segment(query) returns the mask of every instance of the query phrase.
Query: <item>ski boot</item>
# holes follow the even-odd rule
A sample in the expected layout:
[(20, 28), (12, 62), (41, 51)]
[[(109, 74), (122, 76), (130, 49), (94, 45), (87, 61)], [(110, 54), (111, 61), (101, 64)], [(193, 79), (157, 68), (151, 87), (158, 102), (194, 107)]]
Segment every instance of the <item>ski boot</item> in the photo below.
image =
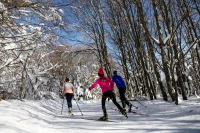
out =
[(108, 121), (108, 117), (109, 116), (105, 115), (101, 117), (97, 120), (102, 121)]
[(122, 110), (121, 111), (120, 110), (121, 114), (127, 118), (128, 118), (126, 111)]
[(68, 110), (68, 114), (71, 116), (73, 116), (72, 109), (73, 108), (69, 108)]
[(126, 112), (126, 108), (122, 108), (124, 109), (122, 110)]

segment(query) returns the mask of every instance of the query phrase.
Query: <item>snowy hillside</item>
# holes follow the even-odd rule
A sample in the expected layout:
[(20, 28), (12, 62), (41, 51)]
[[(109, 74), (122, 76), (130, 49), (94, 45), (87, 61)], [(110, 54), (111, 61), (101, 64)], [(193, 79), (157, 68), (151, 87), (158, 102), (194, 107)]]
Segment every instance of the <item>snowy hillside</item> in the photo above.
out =
[[(127, 119), (123, 118), (119, 113), (110, 108), (116, 108), (112, 102), (110, 101), (106, 103), (109, 119), (115, 122), (103, 122), (99, 121), (89, 120), (82, 119), (82, 117), (87, 118), (91, 118), (98, 119), (102, 114), (101, 106), (100, 101), (78, 101), (78, 104), (84, 116), (82, 116), (77, 106), (75, 101), (73, 101), (73, 109), (74, 117), (68, 116), (66, 102), (64, 104), (63, 112), (61, 115), (62, 103), (63, 99), (53, 100), (29, 101), (28, 100), (22, 101), (16, 100), (0, 101), (0, 133), (95, 133), (109, 133), (113, 132), (118, 133), (148, 133), (200, 133), (200, 99), (194, 98), (189, 98), (189, 100), (182, 102), (180, 100), (180, 105), (176, 106), (175, 104), (167, 102), (160, 100), (146, 101), (131, 101), (138, 109), (133, 108), (134, 111), (139, 112), (136, 114), (128, 114), (129, 118)], [(150, 116), (144, 116), (138, 115), (141, 113), (147, 114)], [(143, 106), (144, 105), (148, 107), (146, 108)], [(142, 105), (138, 102), (141, 102), (143, 105)]]

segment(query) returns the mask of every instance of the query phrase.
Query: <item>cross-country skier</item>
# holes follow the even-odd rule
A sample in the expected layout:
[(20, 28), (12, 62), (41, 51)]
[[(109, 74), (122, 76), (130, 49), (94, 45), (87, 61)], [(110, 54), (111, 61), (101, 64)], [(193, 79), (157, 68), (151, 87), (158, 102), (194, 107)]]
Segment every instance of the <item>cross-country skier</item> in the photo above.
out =
[(116, 70), (114, 70), (113, 73), (114, 75), (112, 77), (112, 81), (115, 82), (116, 85), (119, 91), (120, 97), (120, 99), (122, 103), (122, 106), (125, 110), (126, 105), (128, 105), (129, 109), (128, 111), (131, 112), (132, 104), (128, 101), (127, 100), (125, 96), (126, 88), (125, 82), (124, 82), (123, 78), (119, 75), (118, 75)]
[(68, 108), (68, 112), (71, 116), (71, 113), (73, 116), (72, 111), (72, 99), (74, 95), (74, 88), (73, 84), (69, 82), (69, 78), (66, 78), (62, 88), (63, 92), (63, 94), (65, 95), (67, 102)]
[(120, 111), (125, 117), (128, 117), (127, 114), (123, 108), (117, 103), (115, 94), (112, 90), (114, 86), (114, 82), (112, 82), (112, 80), (106, 76), (104, 76), (104, 73), (102, 68), (99, 68), (98, 73), (99, 78), (90, 86), (92, 87), (89, 87), (89, 90), (91, 90), (97, 86), (98, 85), (99, 85), (102, 91), (102, 107), (103, 113), (104, 115), (97, 120), (107, 121), (108, 119), (108, 117), (105, 105), (106, 99), (109, 97), (117, 107)]

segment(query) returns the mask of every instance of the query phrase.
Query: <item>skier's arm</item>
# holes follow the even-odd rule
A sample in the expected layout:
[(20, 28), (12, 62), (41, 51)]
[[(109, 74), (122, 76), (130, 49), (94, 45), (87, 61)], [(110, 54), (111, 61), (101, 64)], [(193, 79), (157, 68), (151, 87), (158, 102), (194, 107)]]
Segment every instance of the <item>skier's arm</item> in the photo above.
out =
[(64, 87), (65, 83), (63, 83), (62, 90), (62, 94), (64, 97), (64, 92), (65, 88)]
[(122, 84), (123, 83), (125, 86), (125, 82), (124, 79), (120, 76), (119, 78)]
[(98, 85), (99, 81), (98, 78), (89, 88), (90, 91), (96, 87)]
[(72, 91), (74, 95), (75, 93), (75, 91), (73, 83), (72, 85)]
[(73, 95), (72, 99), (75, 100), (75, 88), (73, 84), (72, 85), (72, 89)]
[(114, 82), (109, 78), (106, 79), (110, 82), (110, 83), (112, 90), (114, 87)]
[(112, 80), (114, 83), (114, 77), (112, 75)]

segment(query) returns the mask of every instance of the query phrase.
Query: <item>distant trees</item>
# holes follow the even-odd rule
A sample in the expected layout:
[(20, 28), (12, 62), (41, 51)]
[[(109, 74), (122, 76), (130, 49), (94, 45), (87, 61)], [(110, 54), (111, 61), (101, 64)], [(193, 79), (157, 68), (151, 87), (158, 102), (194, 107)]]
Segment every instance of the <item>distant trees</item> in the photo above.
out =
[(61, 17), (54, 7), (47, 6), (47, 3), (38, 2), (34, 2), (26, 0), (14, 0), (10, 1), (4, 0), (0, 2), (0, 28), (1, 32), (0, 37), (0, 76), (1, 74), (0, 84), (1, 92), (11, 92), (21, 99), (26, 98), (33, 99), (37, 99), (40, 93), (38, 88), (43, 84), (44, 80), (39, 79), (50, 75), (46, 72), (54, 67), (50, 64), (48, 59), (43, 57), (48, 54), (52, 51), (52, 45), (57, 39), (57, 35), (53, 34), (54, 26), (58, 21), (61, 21)]
[[(199, 30), (200, 26), (198, 22), (199, 18), (199, 1), (193, 0), (152, 0), (148, 1), (136, 0), (87, 0), (77, 0), (73, 8), (78, 17), (79, 29), (91, 38), (99, 53), (98, 57), (100, 62), (107, 62), (104, 66), (108, 75), (110, 75), (112, 61), (108, 60), (108, 53), (113, 53), (113, 56), (118, 60), (127, 83), (130, 96), (148, 96), (151, 100), (156, 99), (158, 94), (162, 94), (164, 100), (168, 100), (169, 98), (177, 104), (178, 104), (178, 94), (182, 95), (183, 100), (187, 100), (188, 95), (198, 94), (200, 81), (199, 72), (199, 49), (200, 45)], [(113, 49), (109, 48), (113, 45)]]

